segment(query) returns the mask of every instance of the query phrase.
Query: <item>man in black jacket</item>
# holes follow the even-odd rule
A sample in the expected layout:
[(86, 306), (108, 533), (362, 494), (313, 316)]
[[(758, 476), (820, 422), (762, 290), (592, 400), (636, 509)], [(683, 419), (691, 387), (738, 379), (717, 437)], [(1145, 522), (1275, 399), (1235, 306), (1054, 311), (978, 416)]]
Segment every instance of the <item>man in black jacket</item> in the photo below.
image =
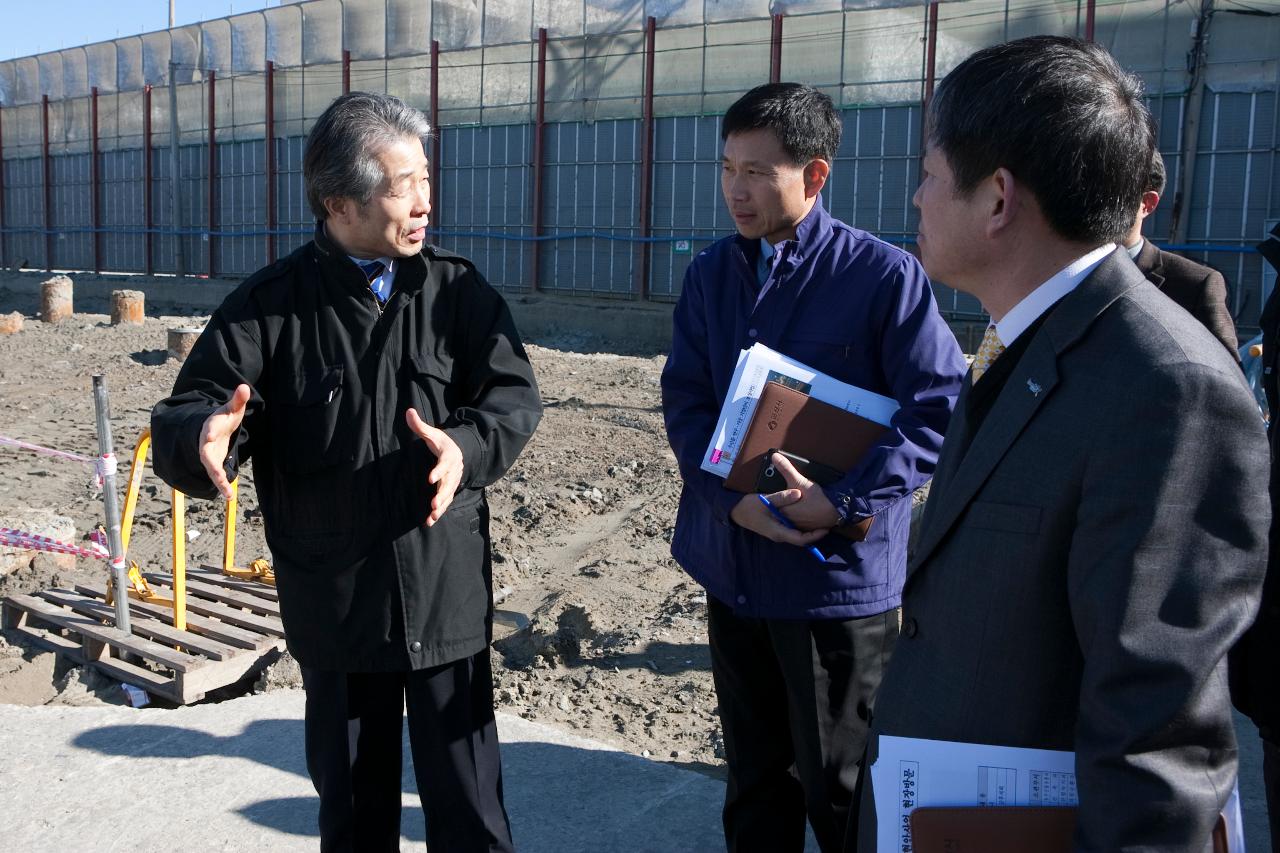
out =
[(1239, 363), (1238, 342), (1233, 319), (1226, 304), (1227, 292), (1224, 276), (1216, 270), (1160, 248), (1142, 236), (1142, 223), (1158, 207), (1166, 182), (1166, 173), (1162, 158), (1158, 150), (1154, 152), (1150, 171), (1130, 230), (1119, 240), (1145, 277), (1177, 304), (1189, 312), (1222, 342)]
[(165, 481), (195, 497), (226, 495), (241, 463), (252, 458), (289, 649), (302, 666), (306, 695), (307, 766), (320, 798), (319, 825), (322, 851), (398, 850), (401, 785), (401, 716), (407, 702), (411, 749), (433, 852), (513, 849), (503, 799), (488, 647), (492, 623), (489, 520), (483, 489), (505, 473), (535, 429), (542, 411), (534, 377), (506, 305), (470, 262), (424, 242), (431, 200), (424, 141), (431, 129), (422, 113), (389, 96), (355, 93), (340, 97), (324, 112), (309, 136), (303, 169), (309, 203), (318, 221), (313, 241), (246, 280), (219, 306), (180, 372), (172, 394), (152, 412), (154, 465)]

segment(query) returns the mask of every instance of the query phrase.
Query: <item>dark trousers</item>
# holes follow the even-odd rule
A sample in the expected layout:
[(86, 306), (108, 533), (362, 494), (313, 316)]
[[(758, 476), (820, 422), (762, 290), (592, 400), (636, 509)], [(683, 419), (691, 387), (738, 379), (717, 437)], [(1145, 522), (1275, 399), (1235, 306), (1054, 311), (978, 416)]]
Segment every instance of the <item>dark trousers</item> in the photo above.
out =
[(729, 774), (723, 820), (729, 853), (801, 851), (803, 847), (806, 815), (823, 853), (841, 850), (853, 791), (859, 778), (873, 700), (899, 632), (899, 610), (851, 620), (768, 620), (737, 617), (728, 606), (708, 597), (709, 641)]
[(1263, 772), (1272, 849), (1273, 853), (1280, 850), (1280, 745), (1263, 737)]
[(488, 648), (475, 656), (425, 670), (383, 673), (343, 673), (302, 668), (306, 696), (305, 735), (307, 767), (320, 800), (319, 821), (322, 853), (349, 853), (399, 850), (402, 764), (402, 717), (407, 703), (412, 761), (425, 814), (428, 845), (432, 853), (463, 851), (514, 851), (503, 800), (499, 746), (495, 723)]

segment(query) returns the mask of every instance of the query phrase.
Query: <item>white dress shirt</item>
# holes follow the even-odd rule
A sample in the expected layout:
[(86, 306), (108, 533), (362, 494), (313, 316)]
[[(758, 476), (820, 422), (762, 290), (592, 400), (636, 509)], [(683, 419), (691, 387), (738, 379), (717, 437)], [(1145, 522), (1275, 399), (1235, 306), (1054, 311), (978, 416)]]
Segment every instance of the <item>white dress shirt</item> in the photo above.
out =
[(1116, 247), (1114, 243), (1106, 243), (1072, 262), (1022, 299), (995, 325), (1000, 342), (1007, 348), (1034, 322), (1061, 298), (1075, 289)]

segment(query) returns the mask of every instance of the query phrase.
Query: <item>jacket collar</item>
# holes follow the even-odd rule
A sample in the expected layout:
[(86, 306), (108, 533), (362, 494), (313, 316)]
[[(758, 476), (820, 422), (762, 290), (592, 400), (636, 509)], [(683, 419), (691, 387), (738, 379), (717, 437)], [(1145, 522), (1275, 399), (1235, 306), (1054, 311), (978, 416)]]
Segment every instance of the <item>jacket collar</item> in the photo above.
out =
[(1144, 238), (1143, 245), (1134, 261), (1139, 270), (1158, 288), (1162, 288), (1165, 281), (1163, 273), (1163, 265), (1159, 248), (1149, 239)]
[[(942, 541), (1041, 406), (1051, 397), (1059, 381), (1058, 362), (1087, 332), (1096, 320), (1131, 289), (1146, 282), (1121, 247), (1106, 257), (1081, 285), (1063, 298), (1033, 338), (962, 458), (955, 458), (960, 441), (944, 442), (934, 481), (938, 502), (928, 508), (923, 522), (920, 543), (908, 569), (910, 575), (920, 568)], [(953, 420), (952, 428), (965, 425), (962, 416), (968, 391), (966, 387), (955, 405), (959, 423)]]
[[(367, 289), (368, 283), (363, 273), (347, 253), (328, 236), (323, 219), (316, 223), (313, 240), (318, 262), (323, 269), (337, 277), (339, 281), (348, 282), (360, 290)], [(407, 274), (410, 268), (425, 268), (425, 260), (423, 252), (407, 258), (397, 258), (395, 291), (407, 290), (422, 283), (423, 275)]]
[(313, 241), (319, 255), (324, 263), (340, 265), (342, 260), (349, 260), (347, 254), (328, 237), (323, 220), (317, 220), (315, 227)]
[(815, 247), (824, 243), (832, 231), (831, 218), (824, 207), (820, 193), (815, 198), (814, 205), (806, 216), (797, 226), (796, 246), (792, 253), (797, 254), (802, 258), (813, 251)]

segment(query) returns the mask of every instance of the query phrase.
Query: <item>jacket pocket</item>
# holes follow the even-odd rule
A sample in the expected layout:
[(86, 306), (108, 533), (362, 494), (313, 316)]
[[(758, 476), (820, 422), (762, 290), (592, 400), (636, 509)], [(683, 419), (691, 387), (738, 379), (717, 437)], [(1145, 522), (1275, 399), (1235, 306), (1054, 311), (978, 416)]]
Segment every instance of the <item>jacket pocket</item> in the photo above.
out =
[(989, 502), (975, 502), (968, 509), (965, 522), (968, 527), (999, 532), (1033, 534), (1039, 531), (1041, 515), (1041, 507)]
[(268, 542), (273, 552), (287, 556), (294, 570), (312, 574), (331, 574), (346, 564), (352, 556), (348, 554), (357, 526), (368, 528), (371, 522), (365, 514), (367, 503), (354, 494), (353, 479), (348, 472), (337, 468), (302, 474), (277, 471), (267, 530)]
[(780, 348), (783, 353), (810, 366), (828, 373), (842, 373), (840, 368), (851, 358), (858, 354), (848, 334), (832, 330), (806, 330), (794, 330)]
[(269, 408), (274, 409), (272, 441), (276, 465), (282, 472), (294, 474), (312, 473), (334, 465), (342, 459), (341, 424), (339, 414), (343, 400), (343, 365), (328, 365), (315, 369), (311, 369), (284, 380), (269, 403)]
[(434, 426), (440, 427), (452, 411), (450, 404), (451, 369), (430, 355), (415, 353), (409, 360), (409, 390), (414, 406), (422, 417)]

